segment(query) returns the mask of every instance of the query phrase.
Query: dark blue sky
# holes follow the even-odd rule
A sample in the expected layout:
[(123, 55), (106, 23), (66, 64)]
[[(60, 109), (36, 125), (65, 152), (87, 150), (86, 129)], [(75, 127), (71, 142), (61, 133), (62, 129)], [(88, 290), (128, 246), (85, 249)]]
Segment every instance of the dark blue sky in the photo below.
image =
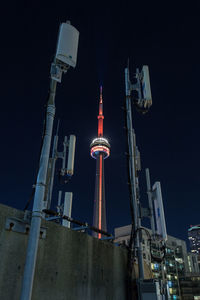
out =
[(153, 105), (149, 113), (143, 116), (133, 109), (133, 120), (142, 159), (141, 186), (141, 202), (145, 205), (147, 201), (144, 173), (146, 167), (150, 168), (152, 182), (161, 181), (168, 234), (187, 240), (187, 228), (192, 224), (200, 223), (199, 212), (200, 161), (199, 156), (200, 151), (199, 132), (200, 125), (199, 114), (200, 105), (199, 88), (200, 45), (199, 36), (199, 4), (195, 1), (177, 6), (168, 2), (155, 5), (131, 1), (90, 3), (83, 1), (75, 4), (64, 1), (33, 1), (7, 2), (1, 6), (1, 117), (0, 121), (1, 129), (1, 203), (23, 209), (30, 195), (37, 167), (44, 115), (44, 111), (49, 85), (49, 71), (56, 45), (57, 33), (60, 23), (69, 20), (80, 32), (77, 66), (74, 70), (70, 69), (58, 86), (56, 98), (56, 120), (61, 119), (60, 138), (60, 152), (62, 148), (62, 140), (65, 135), (75, 134), (77, 138), (75, 165), (75, 174), (69, 184), (60, 188), (74, 193), (72, 217), (92, 223), (93, 204), (95, 177), (95, 161), (89, 157), (89, 144), (97, 133), (97, 121), (99, 90), (99, 85), (103, 83), (104, 115), (104, 132), (111, 144), (111, 156), (105, 163), (106, 196), (108, 228), (111, 233), (115, 227), (130, 224), (129, 199), (127, 182), (126, 149), (126, 139), (124, 127), (124, 113), (122, 109), (125, 97), (124, 86), (124, 70), (129, 56), (132, 76), (136, 67), (140, 68), (145, 64), (149, 65), (153, 101)]

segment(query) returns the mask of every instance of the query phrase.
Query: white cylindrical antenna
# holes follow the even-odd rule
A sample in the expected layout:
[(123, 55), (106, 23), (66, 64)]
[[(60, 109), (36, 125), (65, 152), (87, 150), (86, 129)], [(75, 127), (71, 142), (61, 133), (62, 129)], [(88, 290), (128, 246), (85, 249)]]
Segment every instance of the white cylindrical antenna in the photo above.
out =
[(155, 212), (156, 218), (157, 232), (166, 242), (167, 239), (167, 235), (165, 217), (163, 203), (162, 197), (161, 188), (160, 182), (155, 182), (152, 189), (154, 194), (154, 202)]
[(70, 176), (72, 176), (74, 172), (74, 162), (75, 150), (76, 136), (72, 135), (70, 135), (69, 143), (68, 154), (68, 159), (67, 170), (67, 174)]
[(151, 188), (150, 175), (148, 167), (145, 171), (146, 171), (146, 176), (147, 190), (148, 198), (150, 213), (151, 214), (150, 217), (151, 227), (153, 238), (155, 235), (155, 222), (154, 218), (153, 201), (152, 192)]
[(143, 65), (142, 72), (142, 88), (143, 96), (144, 100), (148, 102), (149, 106), (149, 108), (152, 104), (152, 99), (150, 83), (149, 69), (147, 65), (145, 65), (144, 67)]
[[(66, 192), (65, 195), (64, 204), (63, 215), (70, 217), (71, 217), (72, 203), (72, 199), (73, 193), (69, 192)], [(70, 222), (66, 220), (63, 219), (62, 224), (65, 227), (70, 228)]]

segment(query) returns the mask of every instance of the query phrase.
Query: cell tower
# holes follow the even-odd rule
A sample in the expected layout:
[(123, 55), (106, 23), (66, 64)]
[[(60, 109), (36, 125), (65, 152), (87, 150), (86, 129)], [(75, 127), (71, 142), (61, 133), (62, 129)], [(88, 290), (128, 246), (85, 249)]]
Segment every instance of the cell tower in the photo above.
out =
[[(96, 159), (96, 175), (95, 190), (94, 205), (93, 222), (93, 226), (101, 230), (107, 231), (106, 218), (105, 194), (104, 177), (104, 160), (110, 156), (110, 145), (107, 139), (103, 137), (103, 118), (104, 120), (103, 111), (102, 85), (100, 89), (99, 114), (97, 118), (98, 118), (98, 137), (93, 140), (90, 146), (90, 154), (92, 158)], [(94, 231), (93, 235), (101, 240), (102, 234), (100, 233), (95, 233)]]

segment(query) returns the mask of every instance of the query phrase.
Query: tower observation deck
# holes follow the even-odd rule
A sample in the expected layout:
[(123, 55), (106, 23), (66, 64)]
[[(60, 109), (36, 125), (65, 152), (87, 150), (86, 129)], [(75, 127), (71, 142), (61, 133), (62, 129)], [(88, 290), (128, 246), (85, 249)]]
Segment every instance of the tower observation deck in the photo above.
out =
[[(98, 137), (93, 140), (90, 146), (90, 154), (92, 158), (96, 159), (96, 173), (95, 190), (94, 205), (93, 222), (93, 226), (94, 226), (102, 230), (107, 231), (106, 218), (105, 194), (104, 177), (104, 160), (110, 156), (110, 145), (107, 139), (103, 137), (103, 118), (104, 120), (103, 111), (102, 86), (100, 87), (100, 98), (99, 105), (98, 126)], [(101, 233), (93, 233), (93, 236), (101, 238)]]

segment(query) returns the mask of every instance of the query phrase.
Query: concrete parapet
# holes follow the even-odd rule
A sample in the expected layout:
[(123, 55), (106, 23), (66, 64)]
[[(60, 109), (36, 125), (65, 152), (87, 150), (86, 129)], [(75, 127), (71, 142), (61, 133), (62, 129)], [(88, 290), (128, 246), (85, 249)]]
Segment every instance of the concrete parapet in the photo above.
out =
[[(126, 291), (127, 271), (127, 250), (119, 247), (107, 241), (102, 241), (92, 237), (85, 233), (78, 232), (61, 226), (52, 222), (43, 221), (42, 225), (46, 230), (46, 238), (40, 239), (33, 290), (32, 300), (79, 300), (123, 300), (127, 299)], [(24, 213), (13, 208), (0, 204), (0, 300), (19, 300), (26, 254), (26, 250), (28, 238), (28, 233), (21, 233), (13, 231), (11, 226), (10, 230), (5, 228), (6, 220), (9, 217), (23, 219)]]

